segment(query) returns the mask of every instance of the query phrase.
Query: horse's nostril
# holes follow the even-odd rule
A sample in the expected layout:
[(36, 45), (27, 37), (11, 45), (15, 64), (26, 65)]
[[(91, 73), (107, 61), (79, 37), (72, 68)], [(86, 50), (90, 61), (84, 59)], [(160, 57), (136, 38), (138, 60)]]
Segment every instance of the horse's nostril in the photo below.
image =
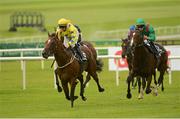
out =
[(125, 56), (126, 55), (122, 54), (122, 58), (125, 58)]
[(47, 59), (48, 57), (47, 53), (43, 50), (42, 52), (42, 56)]

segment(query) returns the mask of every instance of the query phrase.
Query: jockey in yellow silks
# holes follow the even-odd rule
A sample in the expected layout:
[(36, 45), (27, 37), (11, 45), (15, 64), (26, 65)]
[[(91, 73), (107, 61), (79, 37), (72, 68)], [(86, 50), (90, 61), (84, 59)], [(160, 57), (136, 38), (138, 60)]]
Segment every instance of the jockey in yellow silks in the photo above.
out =
[(56, 32), (56, 33), (58, 36), (58, 38), (63, 40), (64, 42), (65, 47), (68, 47), (66, 48), (70, 47), (75, 54), (75, 51), (78, 55), (81, 62), (83, 62), (87, 60), (85, 56), (85, 54), (84, 56), (79, 47), (78, 41), (79, 43), (81, 40), (81, 34), (80, 30), (77, 26), (72, 24), (70, 20), (63, 18), (62, 18), (58, 20), (58, 26)]

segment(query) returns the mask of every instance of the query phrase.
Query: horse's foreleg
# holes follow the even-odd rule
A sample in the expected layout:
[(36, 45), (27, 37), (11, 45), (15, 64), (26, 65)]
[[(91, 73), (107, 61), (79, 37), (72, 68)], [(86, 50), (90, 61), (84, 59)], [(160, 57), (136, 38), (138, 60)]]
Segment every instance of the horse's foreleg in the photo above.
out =
[(75, 88), (77, 83), (75, 79), (71, 79), (71, 88), (70, 97), (71, 103), (71, 107), (73, 107), (73, 103), (75, 99), (76, 100), (78, 97), (79, 96), (74, 96)]
[(147, 81), (146, 94), (147, 94), (151, 93), (150, 85), (152, 80), (152, 75), (151, 75), (147, 77)]
[(88, 73), (86, 77), (86, 79), (83, 85), (84, 89), (86, 86), (86, 85), (90, 80), (90, 74)]
[(100, 86), (98, 76), (96, 72), (94, 73), (91, 74), (91, 75), (96, 82), (98, 87), (99, 92), (103, 92), (104, 90), (105, 89)]
[(70, 100), (69, 92), (68, 83), (67, 81), (63, 80), (61, 80), (62, 85), (65, 95), (66, 99), (69, 100)]
[(81, 74), (78, 78), (79, 82), (80, 80), (80, 86), (81, 84), (80, 89), (80, 96), (81, 96), (83, 101), (86, 101), (87, 99), (88, 98), (84, 97), (84, 92), (83, 79), (83, 75)]
[(59, 86), (58, 74), (57, 69), (53, 72), (55, 73), (56, 83), (58, 91), (58, 92), (62, 92), (62, 89), (60, 85)]
[(129, 100), (132, 96), (130, 86), (130, 84), (133, 79), (133, 78), (130, 74), (127, 79), (128, 86), (127, 93), (127, 97)]
[(142, 99), (143, 98), (141, 92), (141, 78), (139, 77), (137, 77), (138, 87), (138, 92), (139, 94), (138, 99)]
[(142, 82), (141, 85), (142, 83), (142, 88), (140, 90), (140, 94), (138, 98), (139, 99), (143, 99), (144, 97), (144, 92), (146, 85), (146, 80), (143, 76), (142, 78)]

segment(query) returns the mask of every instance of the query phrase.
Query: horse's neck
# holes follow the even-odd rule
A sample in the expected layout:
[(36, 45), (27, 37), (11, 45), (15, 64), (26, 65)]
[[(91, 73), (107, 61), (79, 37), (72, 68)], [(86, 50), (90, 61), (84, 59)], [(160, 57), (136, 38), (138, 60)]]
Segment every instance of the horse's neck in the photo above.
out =
[(134, 53), (134, 61), (136, 61), (136, 63), (141, 64), (143, 63), (141, 62), (146, 62), (147, 56), (147, 50), (145, 46), (141, 46), (143, 47), (137, 47), (133, 50), (135, 50)]
[(54, 55), (56, 61), (58, 65), (58, 66), (62, 66), (66, 64), (67, 64), (71, 57), (71, 54), (64, 50), (66, 49), (61, 45), (63, 44), (58, 44), (58, 47), (56, 53)]

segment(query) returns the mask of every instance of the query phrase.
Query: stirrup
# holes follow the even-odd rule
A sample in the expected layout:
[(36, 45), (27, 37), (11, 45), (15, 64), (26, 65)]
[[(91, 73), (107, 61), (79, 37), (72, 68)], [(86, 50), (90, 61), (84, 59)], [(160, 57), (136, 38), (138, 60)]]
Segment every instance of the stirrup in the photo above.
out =
[(84, 57), (85, 58), (82, 58), (83, 63), (84, 62), (88, 60)]

